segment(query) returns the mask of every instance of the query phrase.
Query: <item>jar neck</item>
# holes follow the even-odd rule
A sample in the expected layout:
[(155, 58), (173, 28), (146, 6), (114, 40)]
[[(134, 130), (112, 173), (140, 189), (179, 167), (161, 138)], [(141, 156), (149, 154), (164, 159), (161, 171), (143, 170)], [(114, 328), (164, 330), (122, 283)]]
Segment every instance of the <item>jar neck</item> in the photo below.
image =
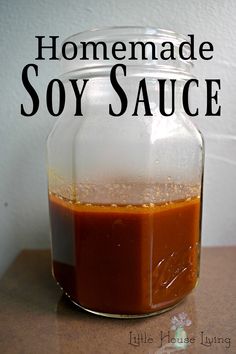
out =
[[(179, 54), (179, 47), (182, 42), (187, 40), (187, 38), (173, 32), (155, 28), (135, 27), (113, 27), (109, 28), (99, 29), (79, 33), (70, 37), (63, 42), (63, 48), (61, 58), (62, 67), (64, 72), (85, 77), (93, 77), (109, 75), (111, 69), (115, 64), (125, 65), (128, 71), (132, 70), (136, 75), (140, 72), (143, 72), (144, 76), (153, 75), (173, 77), (177, 75), (181, 78), (184, 79), (190, 75), (192, 64), (189, 60), (182, 60)], [(188, 58), (188, 49), (187, 46), (184, 50), (185, 57)], [(69, 61), (68, 58), (75, 58)]]

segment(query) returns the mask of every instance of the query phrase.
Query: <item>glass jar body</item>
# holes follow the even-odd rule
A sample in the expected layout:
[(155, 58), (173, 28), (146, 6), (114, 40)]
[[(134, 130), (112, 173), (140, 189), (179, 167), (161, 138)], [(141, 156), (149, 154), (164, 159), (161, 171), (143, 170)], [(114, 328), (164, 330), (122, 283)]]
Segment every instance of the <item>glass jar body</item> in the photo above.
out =
[[(48, 139), (49, 197), (52, 243), (53, 272), (56, 280), (73, 302), (85, 309), (92, 312), (112, 317), (147, 316), (167, 310), (183, 299), (196, 285), (199, 274), (203, 163), (204, 156), (202, 136), (179, 106), (171, 117), (160, 117), (157, 84), (158, 72), (153, 76), (147, 70), (137, 73), (137, 69), (130, 69), (125, 77), (120, 73), (118, 79), (128, 98), (128, 104), (125, 114), (120, 117), (110, 117), (109, 112), (110, 103), (114, 111), (119, 112), (121, 103), (108, 75), (93, 76), (88, 82), (83, 100), (83, 117), (74, 117), (74, 104), (69, 104), (65, 113), (56, 124)], [(144, 106), (140, 103), (138, 117), (133, 115), (136, 102), (139, 84), (144, 77), (146, 80), (152, 116), (145, 116)], [(73, 101), (70, 83), (67, 79), (65, 85), (68, 97)], [(183, 83), (181, 79), (177, 85), (177, 101), (180, 94)]]

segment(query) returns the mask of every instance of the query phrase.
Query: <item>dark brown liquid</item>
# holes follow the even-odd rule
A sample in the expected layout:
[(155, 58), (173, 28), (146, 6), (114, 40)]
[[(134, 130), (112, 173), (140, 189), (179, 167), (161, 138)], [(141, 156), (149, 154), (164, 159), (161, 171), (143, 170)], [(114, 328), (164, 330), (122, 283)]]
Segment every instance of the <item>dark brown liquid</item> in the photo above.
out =
[(53, 260), (53, 267), (55, 278), (67, 294), (77, 303), (88, 309), (104, 313), (123, 314), (143, 314), (158, 311), (173, 305), (182, 299), (195, 287), (198, 277), (200, 230), (200, 197), (194, 197), (184, 201), (178, 201), (161, 205), (141, 206), (116, 206), (88, 205), (76, 204), (62, 199), (55, 195), (49, 194), (53, 247), (59, 247), (67, 237), (73, 238), (73, 248), (74, 265), (65, 264), (59, 260)]

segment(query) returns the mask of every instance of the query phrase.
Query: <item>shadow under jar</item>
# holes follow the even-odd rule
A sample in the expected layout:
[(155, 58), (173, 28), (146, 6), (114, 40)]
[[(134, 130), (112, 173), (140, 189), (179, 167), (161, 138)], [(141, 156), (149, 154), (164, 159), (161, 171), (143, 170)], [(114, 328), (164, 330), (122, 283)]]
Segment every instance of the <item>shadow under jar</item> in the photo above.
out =
[[(71, 300), (85, 310), (105, 316), (114, 317), (145, 317), (168, 310), (182, 300), (197, 284), (199, 272), (203, 163), (204, 155), (202, 136), (181, 108), (181, 96), (184, 83), (190, 78), (190, 63), (182, 61), (178, 59), (164, 64), (159, 61), (127, 61), (127, 74), (117, 71), (117, 79), (128, 97), (129, 104), (124, 115), (117, 117), (109, 117), (108, 108), (111, 103), (114, 111), (120, 111), (120, 99), (110, 82), (111, 66), (118, 63), (103, 61), (65, 62), (64, 84), (69, 103), (48, 138), (48, 167), (53, 273), (57, 282)], [(104, 41), (109, 49), (114, 42), (121, 40), (128, 45), (129, 41), (152, 41), (158, 45), (167, 39), (172, 41), (177, 49), (183, 38), (171, 32), (152, 28), (126, 27), (88, 31), (69, 38), (81, 48), (81, 41)], [(159, 112), (157, 80), (161, 78), (176, 78), (176, 109), (172, 116), (162, 117)], [(84, 79), (89, 79), (83, 99), (83, 117), (74, 117), (73, 94), (70, 83), (70, 78), (78, 78), (78, 83)], [(145, 116), (144, 107), (140, 104), (139, 117), (132, 116), (137, 96), (138, 84), (145, 77), (153, 116)], [(166, 84), (166, 103), (168, 111), (170, 87)]]

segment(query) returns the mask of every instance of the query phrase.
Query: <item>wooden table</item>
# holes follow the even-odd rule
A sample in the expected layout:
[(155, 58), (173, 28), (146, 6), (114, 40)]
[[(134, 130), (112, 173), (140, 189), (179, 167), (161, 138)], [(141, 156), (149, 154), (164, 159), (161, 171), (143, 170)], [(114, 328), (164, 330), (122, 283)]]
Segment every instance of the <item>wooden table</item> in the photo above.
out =
[[(104, 318), (81, 311), (67, 300), (51, 276), (50, 263), (50, 252), (46, 250), (23, 250), (0, 281), (0, 354), (41, 354), (48, 353), (53, 354), (76, 353), (97, 354), (142, 353), (149, 354), (172, 353), (192, 353), (196, 354), (207, 353), (236, 353), (236, 279), (235, 275), (236, 265), (236, 247), (221, 247), (219, 248), (206, 248), (202, 250), (200, 283), (197, 289), (183, 302), (175, 308), (161, 315), (143, 319), (137, 319), (125, 320)], [(184, 322), (184, 328), (171, 329), (175, 320), (179, 326), (182, 317)], [(188, 345), (173, 343), (180, 340), (192, 342)]]

